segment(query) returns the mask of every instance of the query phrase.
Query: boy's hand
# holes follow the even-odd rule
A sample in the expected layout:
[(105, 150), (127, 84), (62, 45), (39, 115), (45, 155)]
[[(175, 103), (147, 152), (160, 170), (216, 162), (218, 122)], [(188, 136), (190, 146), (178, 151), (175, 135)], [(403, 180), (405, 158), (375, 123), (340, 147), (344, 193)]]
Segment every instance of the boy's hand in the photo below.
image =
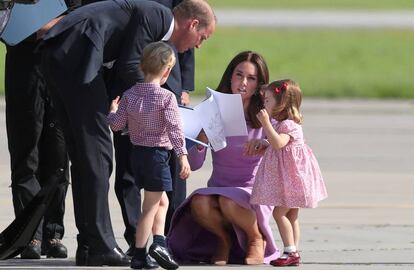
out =
[(184, 180), (188, 178), (190, 174), (191, 171), (189, 163), (187, 157), (187, 155), (183, 155), (179, 157), (179, 162), (181, 169), (179, 174), (180, 178), (184, 179)]
[(110, 112), (115, 113), (117, 112), (120, 100), (120, 96), (117, 96), (111, 103), (110, 108)]

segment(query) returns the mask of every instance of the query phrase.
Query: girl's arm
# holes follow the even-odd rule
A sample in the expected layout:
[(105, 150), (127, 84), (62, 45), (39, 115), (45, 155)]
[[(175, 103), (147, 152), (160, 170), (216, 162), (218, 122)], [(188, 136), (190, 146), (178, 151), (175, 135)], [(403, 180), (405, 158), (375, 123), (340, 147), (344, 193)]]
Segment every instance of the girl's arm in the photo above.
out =
[(268, 114), (266, 110), (262, 109), (257, 115), (258, 120), (260, 121), (263, 127), (264, 131), (271, 146), (276, 150), (280, 149), (287, 145), (290, 139), (290, 136), (282, 133), (280, 134), (275, 131), (272, 125)]

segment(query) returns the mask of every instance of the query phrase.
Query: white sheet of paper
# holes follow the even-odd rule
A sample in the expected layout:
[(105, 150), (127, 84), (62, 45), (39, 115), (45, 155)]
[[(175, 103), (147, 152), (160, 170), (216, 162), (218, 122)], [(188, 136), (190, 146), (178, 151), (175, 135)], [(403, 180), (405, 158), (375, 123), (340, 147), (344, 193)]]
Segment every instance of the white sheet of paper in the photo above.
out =
[(201, 125), (208, 138), (211, 145), (214, 151), (218, 151), (226, 147), (226, 140), (224, 130), (223, 123), (219, 109), (215, 101), (213, 96), (211, 96), (193, 108), (197, 113), (200, 120)]
[(185, 136), (193, 139), (197, 138), (197, 137), (200, 132), (202, 128), (197, 112), (191, 108), (185, 107), (180, 106), (179, 109), (181, 119)]
[(226, 137), (231, 136), (247, 136), (248, 132), (247, 131), (246, 121), (244, 115), (244, 113), (241, 96), (240, 94), (231, 94), (221, 93), (211, 89), (207, 87), (207, 96), (213, 96), (214, 100), (218, 106), (221, 114), (221, 118), (223, 122), (224, 129), (224, 133)]
[(196, 139), (202, 128), (209, 139), (209, 143), (214, 151), (219, 151), (227, 146), (226, 137), (233, 136), (247, 136), (247, 128), (244, 116), (244, 112), (242, 104), (241, 96), (237, 94), (226, 94), (215, 91), (207, 87), (207, 99), (196, 105), (193, 109), (186, 107), (180, 107), (179, 109), (183, 125), (184, 133), (187, 139), (198, 142)]
[(14, 4), (11, 12), (9, 21), (4, 30), (1, 37), (8, 45), (15, 45), (35, 32), (52, 19), (63, 13), (68, 8), (63, 0), (39, 0), (39, 2), (32, 4)]

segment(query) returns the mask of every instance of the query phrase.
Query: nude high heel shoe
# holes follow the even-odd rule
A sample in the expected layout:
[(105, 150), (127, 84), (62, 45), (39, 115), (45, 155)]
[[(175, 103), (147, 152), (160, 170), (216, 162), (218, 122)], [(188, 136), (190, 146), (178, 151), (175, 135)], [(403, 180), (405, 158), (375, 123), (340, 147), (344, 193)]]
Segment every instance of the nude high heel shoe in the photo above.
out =
[(263, 264), (264, 262), (264, 252), (266, 243), (262, 238), (258, 238), (248, 243), (248, 246), (245, 260), (245, 264), (248, 265), (254, 265)]
[(211, 259), (211, 263), (215, 265), (222, 266), (226, 265), (228, 261), (229, 256), (231, 247), (231, 241), (228, 239), (219, 241), (217, 245), (217, 249), (215, 254)]

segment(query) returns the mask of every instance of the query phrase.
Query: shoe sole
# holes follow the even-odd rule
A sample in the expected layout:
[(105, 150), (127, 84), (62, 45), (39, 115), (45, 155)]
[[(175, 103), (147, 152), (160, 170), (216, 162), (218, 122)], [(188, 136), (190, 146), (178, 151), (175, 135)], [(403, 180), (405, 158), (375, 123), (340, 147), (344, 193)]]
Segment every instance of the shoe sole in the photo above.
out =
[(273, 265), (272, 263), (272, 266), (277, 267), (290, 267), (299, 266), (299, 263), (294, 263), (296, 264), (282, 265)]
[(179, 266), (177, 264), (171, 263), (172, 262), (166, 260), (158, 253), (153, 250), (150, 250), (149, 253), (157, 262), (162, 268), (167, 269), (172, 269), (170, 270), (177, 269)]
[[(122, 263), (112, 263), (102, 262), (104, 263), (96, 262), (89, 262), (89, 261), (84, 265), (87, 266), (130, 266), (130, 265), (129, 261), (128, 263), (120, 262)], [(78, 265), (76, 266), (81, 266), (79, 265)]]
[(63, 259), (68, 257), (66, 253), (66, 255), (53, 255), (47, 254), (46, 257), (48, 258), (52, 258)]
[(150, 267), (146, 266), (139, 266), (139, 267), (131, 265), (130, 268), (133, 269), (146, 269), (146, 270), (150, 269), (154, 269), (158, 268), (158, 266), (154, 266)]
[(20, 258), (23, 259), (32, 259), (34, 260), (41, 259), (41, 255), (37, 253), (33, 252), (31, 253), (24, 253), (20, 254)]
[[(146, 270), (151, 269), (155, 269), (159, 267), (157, 266), (144, 266), (143, 269), (148, 269)], [(178, 268), (178, 267), (177, 266), (177, 268)]]
[(111, 262), (100, 261), (95, 259), (92, 260), (88, 259), (85, 264), (85, 266), (130, 266), (130, 262)]
[(301, 264), (298, 262), (293, 262), (289, 264), (274, 264), (270, 263), (270, 265), (277, 267), (285, 267), (294, 266), (298, 266)]
[(36, 260), (41, 259), (41, 256), (24, 256), (22, 257), (21, 255), (20, 259), (27, 260)]

